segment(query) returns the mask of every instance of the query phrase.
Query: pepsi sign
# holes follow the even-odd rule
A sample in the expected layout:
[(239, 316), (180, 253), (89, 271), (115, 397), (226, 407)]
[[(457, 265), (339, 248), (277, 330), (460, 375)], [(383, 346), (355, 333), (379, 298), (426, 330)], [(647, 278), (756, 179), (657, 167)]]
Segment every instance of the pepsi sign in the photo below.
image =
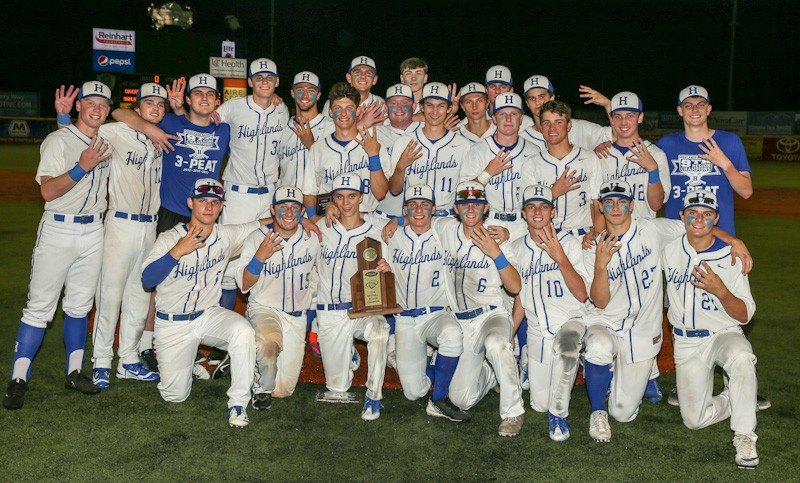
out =
[(135, 56), (134, 52), (128, 52), (101, 50), (95, 50), (93, 53), (93, 71), (98, 72), (110, 72), (135, 73)]

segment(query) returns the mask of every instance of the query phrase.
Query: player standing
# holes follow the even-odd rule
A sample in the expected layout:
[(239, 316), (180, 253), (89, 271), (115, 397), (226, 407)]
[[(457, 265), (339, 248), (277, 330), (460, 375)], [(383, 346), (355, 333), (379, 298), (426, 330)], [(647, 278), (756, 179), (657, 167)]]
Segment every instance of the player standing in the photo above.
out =
[[(375, 61), (371, 58), (366, 56), (359, 56), (352, 59), (349, 70), (345, 76), (346, 82), (358, 92), (358, 100), (356, 103), (358, 107), (366, 107), (376, 103), (382, 107), (384, 101), (381, 97), (371, 93), (371, 88), (377, 84), (378, 78), (377, 70)], [(330, 118), (332, 117), (331, 105), (332, 101), (329, 97), (323, 108), (323, 113)]]
[(100, 392), (82, 372), (87, 326), (87, 315), (92, 307), (101, 267), (104, 231), (102, 221), (107, 205), (106, 197), (111, 149), (98, 133), (110, 110), (111, 92), (105, 84), (90, 80), (81, 86), (76, 105), (78, 116), (76, 123), (48, 135), (40, 147), (40, 161), (36, 175), (45, 204), (33, 253), (27, 305), (24, 310), (16, 339), (11, 376), (2, 405), (8, 409), (21, 409), (31, 375), (32, 362), (43, 341), (46, 327), (53, 318), (62, 288), (66, 291), (61, 304), (65, 314), (63, 332), (66, 354), (66, 387), (87, 394), (96, 394)]
[(476, 82), (470, 82), (461, 88), (459, 92), (459, 101), (460, 107), (465, 111), (465, 122), (461, 124), (459, 131), (462, 135), (474, 143), (478, 142), (493, 135), (496, 129), (495, 125), (487, 114), (488, 104), (488, 94), (486, 88), (482, 85)]
[[(428, 64), (424, 59), (416, 57), (404, 59), (400, 66), (400, 82), (410, 88), (413, 96), (412, 99), (418, 109), (421, 107), (422, 93), (423, 86), (428, 82)], [(386, 99), (388, 102), (388, 95)]]

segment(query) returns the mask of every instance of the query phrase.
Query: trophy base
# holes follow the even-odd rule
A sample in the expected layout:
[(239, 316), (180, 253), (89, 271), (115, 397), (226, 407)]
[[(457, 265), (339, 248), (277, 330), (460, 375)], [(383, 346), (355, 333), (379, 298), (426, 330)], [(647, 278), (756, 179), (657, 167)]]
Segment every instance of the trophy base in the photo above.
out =
[(383, 315), (390, 315), (397, 314), (403, 311), (401, 306), (397, 305), (394, 307), (387, 307), (365, 308), (356, 312), (354, 309), (349, 310), (348, 313), (349, 318), (353, 319), (362, 318), (370, 316)]

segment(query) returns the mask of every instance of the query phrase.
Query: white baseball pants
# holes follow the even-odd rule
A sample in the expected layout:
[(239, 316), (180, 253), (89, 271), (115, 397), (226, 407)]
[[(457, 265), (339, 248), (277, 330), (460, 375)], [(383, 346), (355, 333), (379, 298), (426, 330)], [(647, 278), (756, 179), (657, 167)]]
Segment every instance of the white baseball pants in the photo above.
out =
[(562, 418), (568, 417), (570, 397), (576, 378), (583, 338), (586, 328), (581, 319), (573, 318), (564, 323), (556, 332), (553, 338), (544, 338), (536, 324), (529, 324), (527, 333), (528, 349), (528, 375), (530, 383), (531, 407), (538, 412), (548, 412)]
[(304, 355), (305, 343), (306, 319), (305, 314), (298, 317), (290, 315), (272, 307), (252, 306), (248, 306), (247, 317), (255, 332), (256, 366), (257, 376), (253, 386), (253, 393), (270, 393), (275, 397), (281, 398), (290, 396), (295, 389), (300, 375)]

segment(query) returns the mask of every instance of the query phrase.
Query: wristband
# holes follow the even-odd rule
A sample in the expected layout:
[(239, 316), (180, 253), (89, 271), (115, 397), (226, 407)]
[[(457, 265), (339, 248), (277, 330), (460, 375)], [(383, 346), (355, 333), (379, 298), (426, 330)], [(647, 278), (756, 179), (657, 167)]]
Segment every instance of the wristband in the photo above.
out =
[(484, 170), (483, 172), (479, 174), (476, 178), (477, 181), (484, 185), (488, 184), (491, 178), (490, 174)]
[(500, 255), (495, 258), (494, 257), (494, 262), (498, 271), (499, 271), (509, 266), (509, 262), (503, 253), (500, 254)]
[(659, 183), (660, 181), (660, 176), (658, 168), (656, 168), (653, 170), (648, 172), (648, 180), (649, 184)]
[(401, 217), (394, 218), (397, 220), (398, 226), (404, 226), (405, 222), (405, 217), (403, 216), (399, 216)]
[(71, 124), (71, 118), (69, 114), (58, 114), (57, 117), (57, 123), (60, 125), (67, 125)]
[(86, 172), (77, 162), (74, 167), (67, 172), (70, 178), (77, 183), (81, 181), (81, 180), (86, 174)]
[(264, 267), (265, 263), (260, 261), (254, 256), (250, 261), (246, 267), (247, 271), (255, 276), (259, 276)]
[(373, 156), (369, 156), (368, 161), (369, 159), (369, 170), (370, 172), (374, 172), (382, 170), (382, 168), (379, 155), (375, 155)]
[(310, 219), (314, 216), (316, 215), (316, 207), (312, 206), (310, 206), (306, 208), (306, 215), (308, 219)]

